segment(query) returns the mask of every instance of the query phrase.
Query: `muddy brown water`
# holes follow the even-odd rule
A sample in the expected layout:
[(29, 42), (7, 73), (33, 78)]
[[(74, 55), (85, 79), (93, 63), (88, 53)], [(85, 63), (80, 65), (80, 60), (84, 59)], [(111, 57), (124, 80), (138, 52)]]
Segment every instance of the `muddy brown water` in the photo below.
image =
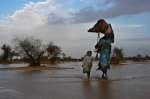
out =
[[(58, 69), (42, 71), (27, 72), (19, 71), (0, 71), (0, 99), (149, 99), (150, 95), (150, 64), (129, 64), (118, 66), (112, 66), (108, 74), (109, 78), (106, 82), (106, 80), (102, 80), (100, 79), (101, 73), (100, 71), (96, 71), (97, 65), (97, 63), (94, 63), (91, 74), (91, 79), (87, 80), (85, 76), (82, 72), (81, 63), (79, 62), (69, 62), (71, 63), (67, 63), (55, 65), (52, 66), (63, 67), (67, 68), (65, 69)], [(7, 65), (7, 67), (12, 67), (17, 65), (15, 64), (10, 64), (12, 65)], [(19, 64), (17, 66), (23, 65)], [(73, 69), (68, 69), (71, 68)]]

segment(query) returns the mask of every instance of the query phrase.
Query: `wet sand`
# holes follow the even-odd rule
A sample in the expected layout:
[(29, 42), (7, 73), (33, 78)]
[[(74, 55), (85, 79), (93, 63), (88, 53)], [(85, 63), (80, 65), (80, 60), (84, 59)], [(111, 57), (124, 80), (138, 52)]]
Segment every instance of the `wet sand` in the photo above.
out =
[[(0, 99), (149, 99), (150, 95), (150, 64), (131, 64), (120, 66), (112, 67), (110, 71), (109, 72), (109, 80), (101, 80), (100, 78), (101, 72), (99, 71), (95, 71), (96, 65), (93, 67), (92, 72), (91, 79), (87, 80), (84, 74), (82, 74), (82, 69), (81, 71), (80, 63), (68, 63), (64, 64), (61, 64), (57, 66), (60, 68), (67, 67), (71, 69), (56, 69), (40, 71), (30, 72), (23, 72), (9, 71), (11, 72), (5, 71), (0, 71)], [(3, 76), (3, 72), (7, 72), (8, 76)]]

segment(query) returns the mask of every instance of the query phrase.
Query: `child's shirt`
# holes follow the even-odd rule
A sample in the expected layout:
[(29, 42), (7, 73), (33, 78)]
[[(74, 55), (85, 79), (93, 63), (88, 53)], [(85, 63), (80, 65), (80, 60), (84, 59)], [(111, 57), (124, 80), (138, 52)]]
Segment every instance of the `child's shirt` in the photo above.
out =
[(90, 72), (91, 70), (93, 60), (92, 56), (88, 56), (86, 55), (83, 60), (83, 64), (82, 65), (84, 73), (85, 72)]

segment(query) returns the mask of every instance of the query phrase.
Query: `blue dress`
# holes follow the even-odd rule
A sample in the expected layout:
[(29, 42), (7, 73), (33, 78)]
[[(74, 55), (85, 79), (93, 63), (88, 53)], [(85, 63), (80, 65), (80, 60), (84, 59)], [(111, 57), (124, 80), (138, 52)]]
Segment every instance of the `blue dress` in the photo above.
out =
[(110, 61), (111, 47), (111, 40), (104, 37), (100, 39), (99, 42), (99, 46), (101, 46), (99, 53), (100, 54), (99, 59), (99, 67), (102, 71), (106, 69), (110, 68), (110, 62), (108, 61)]

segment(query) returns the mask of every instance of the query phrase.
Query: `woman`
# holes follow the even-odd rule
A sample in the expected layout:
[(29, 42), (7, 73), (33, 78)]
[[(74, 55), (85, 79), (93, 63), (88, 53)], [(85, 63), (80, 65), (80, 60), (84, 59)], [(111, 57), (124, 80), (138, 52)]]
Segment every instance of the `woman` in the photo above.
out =
[(95, 47), (98, 51), (98, 52), (100, 55), (99, 59), (99, 63), (98, 66), (99, 66), (97, 70), (101, 70), (103, 72), (102, 77), (102, 79), (107, 79), (107, 71), (110, 67), (110, 61), (111, 47), (111, 43), (115, 42), (114, 41), (114, 34), (109, 32), (110, 33), (105, 33), (104, 35), (99, 41), (96, 45)]
[(96, 45), (95, 47), (97, 51), (100, 55), (99, 60), (99, 66), (98, 70), (101, 70), (103, 72), (102, 77), (103, 78), (107, 78), (107, 69), (110, 68), (110, 62), (109, 64), (110, 59), (111, 49), (111, 43), (114, 43), (114, 34), (110, 23), (109, 25), (104, 19), (99, 19), (101, 20), (98, 20), (96, 24), (91, 28), (87, 31), (89, 32), (102, 33), (104, 34), (104, 38), (103, 36)]

